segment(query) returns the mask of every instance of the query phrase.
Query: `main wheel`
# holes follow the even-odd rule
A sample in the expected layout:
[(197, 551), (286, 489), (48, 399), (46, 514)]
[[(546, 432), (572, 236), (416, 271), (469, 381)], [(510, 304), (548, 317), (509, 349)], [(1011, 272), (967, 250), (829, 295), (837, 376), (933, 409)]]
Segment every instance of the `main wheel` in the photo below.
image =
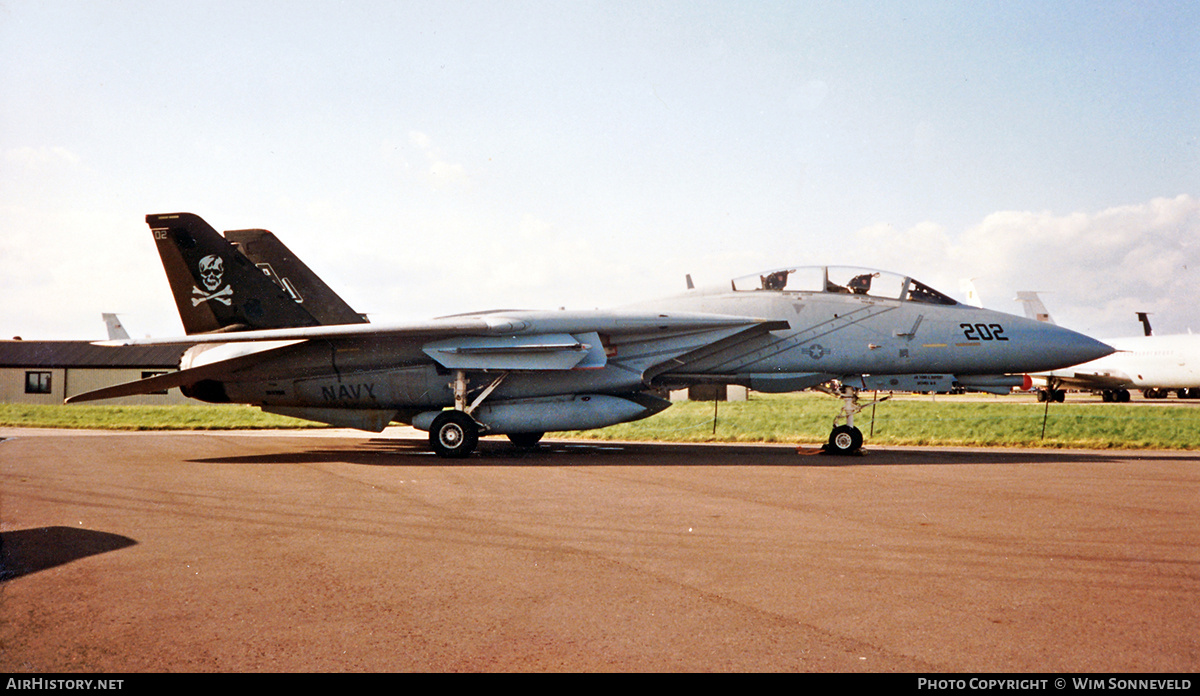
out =
[(544, 435), (542, 432), (530, 432), (526, 433), (511, 433), (507, 435), (508, 439), (515, 445), (520, 448), (526, 449), (535, 447)]
[(861, 448), (863, 441), (863, 437), (861, 432), (858, 428), (850, 426), (843, 425), (835, 427), (831, 433), (828, 443), (828, 452), (835, 454), (852, 454), (856, 452)]
[(431, 426), (429, 435), (431, 447), (438, 456), (445, 458), (465, 458), (473, 452), (478, 442), (479, 426), (471, 417), (462, 411), (448, 410), (436, 417)]

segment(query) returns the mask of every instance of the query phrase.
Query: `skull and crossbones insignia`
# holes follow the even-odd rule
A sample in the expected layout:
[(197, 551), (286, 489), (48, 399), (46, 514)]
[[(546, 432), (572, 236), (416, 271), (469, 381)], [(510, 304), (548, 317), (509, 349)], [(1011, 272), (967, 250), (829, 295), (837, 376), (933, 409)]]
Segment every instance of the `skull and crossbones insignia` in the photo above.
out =
[(224, 267), (223, 259), (216, 255), (207, 255), (200, 260), (198, 268), (202, 282), (208, 292), (196, 286), (193, 287), (193, 294), (192, 303), (194, 307), (203, 302), (214, 300), (230, 307), (232, 303), (230, 298), (234, 292), (230, 284), (218, 290), (223, 281)]

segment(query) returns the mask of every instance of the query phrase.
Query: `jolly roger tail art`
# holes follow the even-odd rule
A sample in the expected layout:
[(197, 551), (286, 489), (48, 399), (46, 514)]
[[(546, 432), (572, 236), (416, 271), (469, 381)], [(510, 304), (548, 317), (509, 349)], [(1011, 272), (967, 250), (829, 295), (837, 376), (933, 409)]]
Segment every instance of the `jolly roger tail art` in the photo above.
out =
[[(318, 287), (303, 286), (317, 278), (266, 230), (242, 230), (227, 232), (225, 238), (195, 214), (147, 215), (187, 335), (223, 331), (301, 327), (332, 323), (350, 323), (361, 318), (317, 279)], [(340, 303), (339, 312), (333, 317), (324, 316), (330, 303)], [(307, 291), (302, 295), (294, 289), (299, 285)]]
[(839, 455), (859, 451), (863, 436), (852, 420), (861, 409), (858, 392), (877, 383), (1006, 390), (1025, 381), (1020, 375), (1074, 365), (1112, 353), (1112, 347), (1062, 328), (961, 303), (908, 276), (865, 269), (828, 266), (796, 267), (751, 275), (666, 298), (610, 310), (488, 311), (385, 325), (368, 324), (266, 230), (241, 230), (220, 234), (194, 214), (147, 215), (187, 337), (113, 341), (107, 345), (188, 344), (179, 371), (70, 397), (72, 403), (179, 387), (188, 396), (210, 402), (251, 404), (273, 413), (377, 432), (396, 421), (428, 431), (431, 449), (442, 457), (469, 457), (482, 434), (507, 435), (517, 447), (533, 447), (545, 432), (597, 428), (648, 417), (668, 407), (663, 391), (701, 384), (739, 384), (764, 393), (820, 388), (844, 400), (826, 449)]
[(198, 287), (193, 287), (193, 295), (198, 296), (191, 299), (193, 307), (198, 306), (201, 302), (216, 301), (228, 306), (232, 306), (232, 300), (233, 288), (228, 285), (218, 291), (224, 277), (224, 266), (223, 259), (217, 255), (208, 255), (200, 260), (198, 269), (204, 285), (208, 289), (207, 293)]

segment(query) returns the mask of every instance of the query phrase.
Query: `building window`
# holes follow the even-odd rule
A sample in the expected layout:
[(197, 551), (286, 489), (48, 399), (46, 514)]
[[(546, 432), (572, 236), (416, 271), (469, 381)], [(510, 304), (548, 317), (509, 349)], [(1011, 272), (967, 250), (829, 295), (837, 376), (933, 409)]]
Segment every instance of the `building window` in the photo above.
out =
[(27, 371), (25, 374), (25, 393), (30, 394), (51, 394), (51, 372), (47, 371)]

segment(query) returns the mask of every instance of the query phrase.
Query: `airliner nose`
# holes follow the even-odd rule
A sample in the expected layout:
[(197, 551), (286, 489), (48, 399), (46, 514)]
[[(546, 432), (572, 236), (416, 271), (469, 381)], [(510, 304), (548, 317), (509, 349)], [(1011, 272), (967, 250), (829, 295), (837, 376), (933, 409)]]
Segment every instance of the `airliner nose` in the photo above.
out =
[(1050, 324), (1039, 324), (1037, 340), (1041, 347), (1041, 351), (1049, 366), (1042, 368), (1036, 371), (1058, 369), (1092, 361), (1115, 352), (1114, 348), (1102, 342), (1077, 332)]

